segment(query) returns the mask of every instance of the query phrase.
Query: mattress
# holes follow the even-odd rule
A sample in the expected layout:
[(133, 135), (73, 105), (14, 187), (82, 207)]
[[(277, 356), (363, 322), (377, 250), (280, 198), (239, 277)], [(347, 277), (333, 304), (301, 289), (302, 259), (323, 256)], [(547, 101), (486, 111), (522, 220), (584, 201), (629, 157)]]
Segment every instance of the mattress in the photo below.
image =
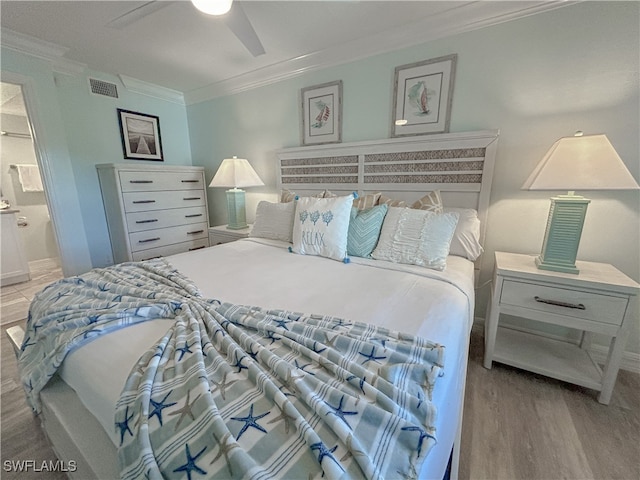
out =
[[(289, 253), (287, 243), (258, 239), (247, 239), (193, 252), (167, 257), (171, 264), (196, 283), (204, 296), (232, 303), (338, 316), (349, 320), (365, 322), (421, 336), (446, 346), (445, 375), (439, 379), (433, 392), (433, 400), (438, 410), (436, 425), (438, 442), (429, 454), (421, 472), (421, 478), (442, 478), (447, 465), (458, 427), (460, 410), (464, 389), (468, 341), (473, 318), (473, 263), (460, 257), (449, 256), (446, 271), (440, 272), (415, 266), (399, 265), (381, 261), (355, 258), (348, 264), (322, 258)], [(172, 320), (155, 320), (116, 331), (96, 339), (68, 355), (59, 373), (62, 378), (76, 393), (83, 404), (100, 423), (115, 445), (119, 442), (114, 427), (115, 406), (127, 376), (142, 352), (152, 346), (170, 327)]]

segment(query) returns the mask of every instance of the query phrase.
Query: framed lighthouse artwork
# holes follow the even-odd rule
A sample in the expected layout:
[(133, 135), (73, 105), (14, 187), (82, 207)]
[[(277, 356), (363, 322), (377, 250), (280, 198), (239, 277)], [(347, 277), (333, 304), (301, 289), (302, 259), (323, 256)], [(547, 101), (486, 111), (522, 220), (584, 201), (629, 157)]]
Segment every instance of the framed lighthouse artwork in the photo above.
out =
[(392, 123), (391, 127), (392, 137), (427, 134), (432, 133), (445, 133), (449, 131), (450, 117), (457, 56), (454, 54), (433, 59), (396, 67), (395, 74)]
[(341, 129), (342, 105), (342, 81), (341, 80), (313, 86), (301, 89), (302, 111), (302, 145), (314, 145), (330, 143), (340, 143), (342, 139)]
[(163, 161), (163, 157), (160, 132), (159, 117), (121, 109), (117, 109), (124, 156), (125, 159)]

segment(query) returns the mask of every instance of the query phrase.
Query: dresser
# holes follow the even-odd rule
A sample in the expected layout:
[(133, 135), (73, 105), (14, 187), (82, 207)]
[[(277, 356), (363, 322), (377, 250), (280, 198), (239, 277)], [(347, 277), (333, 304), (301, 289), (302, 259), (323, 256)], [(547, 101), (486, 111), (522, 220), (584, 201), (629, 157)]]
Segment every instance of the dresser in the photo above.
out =
[(98, 164), (97, 168), (113, 254), (114, 262), (137, 261), (209, 247), (208, 215), (204, 169), (200, 167), (155, 165), (109, 164)]

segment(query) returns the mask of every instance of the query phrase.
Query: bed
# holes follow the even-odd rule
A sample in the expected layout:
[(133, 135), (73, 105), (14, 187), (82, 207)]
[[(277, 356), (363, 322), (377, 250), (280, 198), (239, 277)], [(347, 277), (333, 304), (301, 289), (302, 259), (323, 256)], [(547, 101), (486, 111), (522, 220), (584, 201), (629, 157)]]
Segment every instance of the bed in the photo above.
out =
[[(368, 477), (429, 478), (457, 477), (469, 335), (473, 321), (474, 289), (481, 261), (448, 254), (444, 270), (386, 260), (351, 256), (344, 259), (296, 253), (296, 242), (257, 235), (245, 240), (147, 262), (154, 273), (166, 268), (199, 291), (196, 301), (230, 329), (250, 327), (263, 335), (245, 355), (228, 350), (230, 371), (209, 381), (208, 392), (247, 399), (232, 412), (220, 411), (235, 438), (253, 442), (246, 450), (270, 453), (260, 462), (273, 468), (258, 474), (248, 466), (249, 476), (298, 478), (301, 471), (308, 471), (308, 478), (335, 477), (361, 469)], [(352, 192), (359, 192), (362, 200), (374, 191), (399, 201), (411, 202), (427, 191), (439, 191), (446, 209), (474, 209), (480, 221), (478, 240), (483, 241), (497, 135), (496, 130), (289, 149), (277, 152), (278, 188), (306, 199), (332, 192), (340, 202)], [(103, 335), (92, 335), (92, 323), (88, 321), (78, 348), (68, 353), (37, 399), (43, 426), (59, 458), (76, 466), (71, 478), (118, 478), (118, 446), (129, 437), (128, 418), (134, 419), (125, 400), (132, 372), (142, 378), (148, 365), (155, 361), (154, 349), (175, 323), (171, 317), (138, 322)], [(223, 434), (217, 429), (209, 449), (186, 443), (186, 451), (170, 450), (176, 459), (171, 470), (177, 478), (233, 477), (239, 474), (237, 446)], [(271, 397), (280, 399), (269, 409), (261, 407), (262, 398), (250, 396), (244, 382), (253, 364), (248, 356), (277, 371), (282, 359), (273, 359), (274, 341), (288, 337), (295, 326), (315, 340), (284, 355), (295, 368), (284, 371), (285, 381)], [(411, 414), (398, 413), (404, 423), (379, 456), (388, 456), (383, 474), (368, 463), (378, 435), (356, 437), (356, 431), (369, 431), (354, 420), (357, 412), (372, 411), (388, 398), (404, 398), (404, 391), (411, 399)], [(167, 423), (181, 433), (192, 414), (187, 408), (204, 394), (191, 385), (186, 398), (157, 397), (142, 418)], [(303, 397), (331, 427), (330, 440), (314, 441), (314, 430), (301, 420), (289, 421), (284, 402), (292, 397)], [(351, 373), (338, 382), (322, 376), (328, 371), (335, 373), (326, 356), (341, 343), (345, 353), (337, 363)], [(303, 432), (311, 454), (295, 454), (294, 432)], [(191, 356), (189, 338), (173, 346), (175, 357)], [(259, 373), (252, 383), (267, 393), (274, 378)], [(415, 368), (428, 372), (420, 389), (409, 382)], [(155, 471), (137, 467), (127, 470), (129, 478), (155, 476)], [(388, 363), (408, 345), (413, 364), (404, 359), (397, 365)], [(260, 442), (262, 434), (279, 430), (276, 443)], [(418, 411), (428, 428), (417, 427), (411, 421)], [(302, 467), (307, 456), (318, 461), (320, 468)], [(272, 459), (288, 456), (289, 471)], [(402, 448), (418, 450), (401, 461)], [(173, 374), (161, 373), (167, 382), (178, 376), (173, 363)], [(373, 393), (368, 384), (377, 386), (385, 395)], [(33, 342), (28, 335), (21, 347), (30, 346)], [(139, 359), (144, 351), (147, 358), (142, 369)]]

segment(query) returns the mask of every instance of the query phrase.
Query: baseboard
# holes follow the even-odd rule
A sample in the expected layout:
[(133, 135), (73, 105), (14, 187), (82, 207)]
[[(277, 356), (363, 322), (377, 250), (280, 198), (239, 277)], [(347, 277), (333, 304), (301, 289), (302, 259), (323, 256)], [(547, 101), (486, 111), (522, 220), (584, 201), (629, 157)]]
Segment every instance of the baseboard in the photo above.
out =
[[(640, 374), (640, 353), (625, 351), (621, 361), (620, 368), (627, 371)], [(608, 348), (600, 345), (591, 345), (590, 352), (593, 359), (600, 364), (606, 363), (608, 352)], [(516, 328), (518, 330), (539, 335), (558, 340), (566, 341), (567, 338), (543, 332), (536, 330), (532, 330), (524, 328)], [(472, 329), (473, 333), (484, 334), (484, 318), (480, 317), (475, 317)]]
[(51, 270), (59, 267), (60, 265), (59, 258), (44, 258), (46, 259), (41, 259), (30, 261), (28, 262), (30, 271)]

